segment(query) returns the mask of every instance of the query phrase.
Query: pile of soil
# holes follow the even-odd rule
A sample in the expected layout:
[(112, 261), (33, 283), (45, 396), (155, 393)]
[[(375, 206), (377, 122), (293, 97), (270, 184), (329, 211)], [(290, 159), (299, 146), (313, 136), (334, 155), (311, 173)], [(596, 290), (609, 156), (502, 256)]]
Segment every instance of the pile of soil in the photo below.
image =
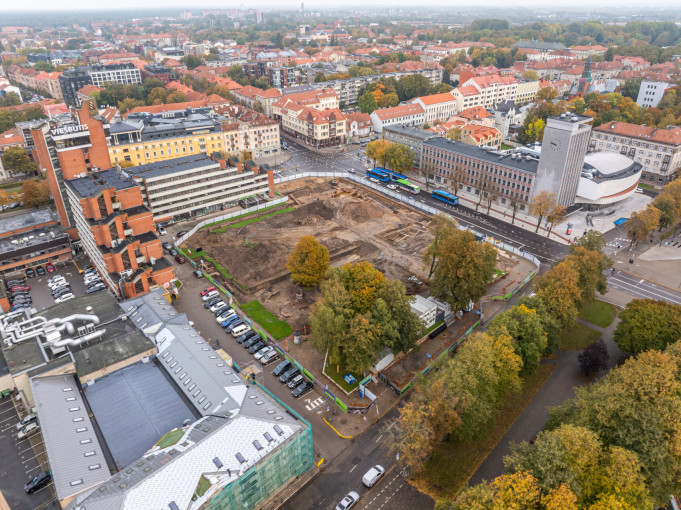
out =
[(294, 225), (315, 225), (334, 218), (335, 216), (335, 211), (326, 200), (317, 200), (297, 208), (292, 214)]
[(365, 201), (360, 202), (349, 202), (344, 205), (342, 211), (343, 216), (357, 223), (364, 223), (371, 220), (377, 219), (383, 216), (383, 212), (380, 207)]

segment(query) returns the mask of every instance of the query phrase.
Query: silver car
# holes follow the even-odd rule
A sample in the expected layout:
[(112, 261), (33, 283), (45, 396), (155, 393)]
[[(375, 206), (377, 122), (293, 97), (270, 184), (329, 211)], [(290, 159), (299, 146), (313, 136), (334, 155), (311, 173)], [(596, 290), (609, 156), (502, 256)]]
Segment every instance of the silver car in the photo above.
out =
[(350, 491), (337, 505), (335, 510), (348, 510), (356, 505), (360, 498), (359, 494), (354, 491)]

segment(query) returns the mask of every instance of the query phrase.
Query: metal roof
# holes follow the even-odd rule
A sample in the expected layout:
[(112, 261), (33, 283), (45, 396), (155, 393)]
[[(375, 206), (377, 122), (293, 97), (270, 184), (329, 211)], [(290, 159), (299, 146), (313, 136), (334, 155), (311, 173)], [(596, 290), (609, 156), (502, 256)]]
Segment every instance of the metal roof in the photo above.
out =
[(4, 213), (0, 219), (0, 234), (4, 234), (18, 230), (30, 228), (42, 224), (54, 222), (58, 221), (57, 217), (53, 210), (49, 208), (42, 208), (40, 209), (22, 211), (19, 213)]
[(102, 190), (114, 187), (118, 190), (126, 189), (138, 186), (138, 184), (122, 175), (117, 169), (112, 169), (114, 168), (91, 173), (84, 177), (68, 180), (64, 182), (69, 186), (81, 197), (93, 197), (99, 194)]
[(45, 446), (50, 463), (55, 488), (59, 501), (70, 497), (109, 478), (110, 474), (102, 449), (94, 430), (74, 376), (70, 375), (61, 375), (34, 378), (30, 380), (30, 384)]
[(137, 179), (148, 179), (174, 173), (181, 172), (206, 167), (211, 167), (219, 168), (219, 163), (211, 159), (204, 154), (192, 154), (192, 155), (175, 158), (165, 161), (160, 161), (130, 168), (124, 171)]

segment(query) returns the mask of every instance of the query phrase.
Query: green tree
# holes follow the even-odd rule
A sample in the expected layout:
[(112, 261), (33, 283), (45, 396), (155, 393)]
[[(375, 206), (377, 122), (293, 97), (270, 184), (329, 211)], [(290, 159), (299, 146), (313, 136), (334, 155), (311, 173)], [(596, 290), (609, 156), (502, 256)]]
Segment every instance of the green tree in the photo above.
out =
[(615, 54), (614, 47), (613, 48), (612, 46), (607, 49), (605, 54), (604, 56), (604, 60), (608, 62), (612, 62), (614, 59)]
[(632, 79), (626, 80), (624, 84), (621, 88), (621, 94), (624, 96), (629, 97), (635, 101), (636, 101), (641, 84), (643, 78), (634, 78)]
[(389, 143), (386, 149), (385, 156), (387, 167), (398, 172), (404, 172), (413, 168), (413, 164), (414, 156), (411, 150), (407, 145), (398, 143)]
[(571, 327), (576, 323), (582, 291), (579, 285), (579, 274), (574, 265), (568, 260), (563, 260), (541, 277), (539, 281), (537, 293), (560, 324), (562, 328), (567, 328)]
[(386, 280), (380, 287), (376, 293), (371, 312), (372, 321), (376, 324), (379, 337), (379, 345), (390, 347), (393, 353), (406, 352), (415, 347), (417, 341), (425, 335), (426, 329), (421, 320), (412, 312), (411, 305), (413, 298), (407, 295), (405, 286), (399, 280)]
[(138, 107), (145, 106), (145, 101), (135, 99), (128, 97), (118, 103), (118, 108), (121, 113), (125, 113), (133, 109)]
[(457, 230), (441, 240), (437, 248), (437, 265), (431, 280), (431, 290), (435, 296), (446, 301), (458, 310), (467, 308), (471, 302), (475, 302), (486, 293), (487, 285), (492, 279), (496, 261), (497, 250), (488, 243), (478, 243), (472, 233), (468, 231)]
[(604, 272), (612, 267), (612, 260), (607, 257), (602, 251), (594, 250), (589, 250), (582, 246), (573, 246), (567, 259), (578, 273), (578, 286), (581, 292), (579, 302), (580, 305), (584, 305), (594, 300), (596, 291), (603, 294), (607, 291), (607, 279)]
[(461, 139), (462, 133), (461, 128), (456, 127), (451, 129), (447, 132), (446, 137), (447, 138), (454, 141), (461, 141)]
[(397, 106), (399, 104), (399, 100), (397, 94), (393, 93), (388, 93), (383, 95), (378, 102), (378, 106), (382, 108), (393, 107)]
[(361, 112), (364, 113), (370, 114), (378, 108), (378, 105), (374, 96), (370, 91), (366, 91), (363, 95), (359, 97), (358, 102), (358, 106)]
[(634, 299), (628, 303), (624, 309), (619, 313), (620, 321), (614, 334), (614, 339), (620, 349), (627, 352), (637, 353), (653, 349), (661, 350), (671, 344), (681, 340), (681, 306), (659, 300), (641, 299)]
[(455, 219), (449, 215), (442, 213), (437, 215), (436, 222), (433, 234), (433, 240), (426, 249), (423, 254), (423, 260), (424, 264), (430, 264), (428, 277), (430, 278), (436, 269), (441, 247), (443, 240), (456, 233), (458, 225)]
[(201, 58), (197, 56), (193, 55), (186, 55), (180, 59), (181, 63), (185, 65), (189, 69), (191, 70), (203, 64), (203, 62)]
[(523, 373), (532, 374), (538, 368), (542, 353), (547, 348), (547, 335), (540, 318), (536, 311), (521, 304), (512, 307), (496, 316), (490, 324), (488, 330), (489, 334), (493, 336), (497, 334), (507, 334), (513, 339), (515, 352), (521, 359), (523, 363)]
[(328, 249), (323, 245), (313, 236), (304, 236), (298, 242), (294, 250), (290, 255), (286, 264), (286, 268), (290, 271), (292, 279), (299, 285), (310, 287), (314, 287), (319, 285), (329, 266), (330, 257)]
[(602, 234), (599, 231), (591, 229), (573, 243), (571, 244), (570, 249), (571, 254), (578, 247), (582, 247), (588, 250), (594, 250), (602, 252), (606, 245), (606, 241)]
[(22, 104), (22, 100), (19, 94), (10, 91), (5, 95), (4, 99), (1, 100), (1, 104), (3, 107), (14, 106)]
[(374, 159), (379, 166), (383, 166), (386, 161), (386, 152), (390, 142), (380, 139), (368, 143), (366, 147), (365, 152), (366, 156), (370, 159)]
[(536, 294), (533, 296), (524, 296), (519, 300), (518, 305), (524, 305), (529, 309), (535, 311), (541, 322), (543, 329), (547, 336), (547, 344), (542, 354), (546, 356), (550, 355), (556, 349), (561, 333), (561, 326), (557, 319), (545, 303), (541, 296)]
[(49, 72), (53, 72), (55, 68), (50, 62), (44, 61), (39, 61), (41, 62), (37, 62), (33, 67), (37, 70), (40, 71)]
[(320, 71), (318, 71), (315, 76), (314, 81), (314, 83), (318, 83), (326, 81), (326, 77), (324, 73)]
[(32, 175), (36, 170), (36, 166), (30, 159), (28, 153), (24, 148), (17, 146), (13, 146), (6, 149), (2, 157), (3, 166), (8, 170), (15, 172), (19, 172), (27, 174), (31, 173)]
[(521, 76), (523, 80), (531, 81), (535, 81), (539, 79), (539, 77), (536, 71), (530, 69), (524, 72), (523, 72)]
[(680, 212), (678, 203), (671, 194), (663, 192), (653, 200), (653, 206), (660, 211), (659, 229), (664, 228), (678, 221)]

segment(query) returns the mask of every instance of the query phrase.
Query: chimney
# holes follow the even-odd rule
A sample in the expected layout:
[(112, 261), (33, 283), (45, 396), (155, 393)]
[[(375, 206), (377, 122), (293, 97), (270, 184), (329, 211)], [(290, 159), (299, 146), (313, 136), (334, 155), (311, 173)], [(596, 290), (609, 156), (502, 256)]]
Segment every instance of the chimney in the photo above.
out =
[(220, 165), (220, 169), (223, 169), (223, 171), (226, 167), (226, 160), (221, 158), (218, 161)]

